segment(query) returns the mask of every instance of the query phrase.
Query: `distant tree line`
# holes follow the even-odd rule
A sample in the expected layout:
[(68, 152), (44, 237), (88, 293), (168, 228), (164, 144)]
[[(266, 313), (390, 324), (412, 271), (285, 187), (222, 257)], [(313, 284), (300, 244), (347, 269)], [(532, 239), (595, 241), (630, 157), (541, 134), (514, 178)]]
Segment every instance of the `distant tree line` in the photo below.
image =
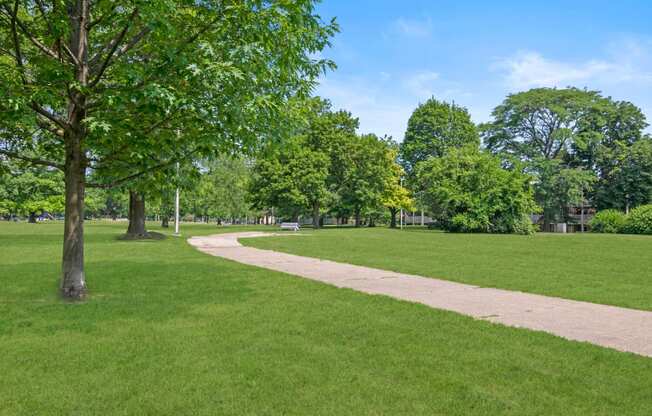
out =
[[(142, 176), (122, 186), (87, 191), (86, 217), (130, 218), (129, 231), (145, 234), (145, 218), (159, 218), (165, 228), (173, 215), (175, 189), (181, 188), (181, 217), (187, 220), (212, 221), (219, 224), (246, 219), (256, 222), (265, 217), (292, 220), (309, 216), (315, 229), (323, 226), (325, 216), (335, 218), (339, 224), (372, 225), (383, 222), (396, 227), (399, 210), (425, 209), (439, 227), (451, 231), (517, 233), (533, 233), (534, 227), (530, 220), (531, 214), (542, 213), (545, 224), (568, 221), (569, 207), (584, 205), (627, 212), (652, 200), (652, 140), (643, 132), (647, 125), (641, 110), (629, 102), (616, 102), (592, 90), (540, 88), (508, 96), (493, 112), (493, 121), (475, 126), (465, 108), (431, 98), (419, 106), (409, 119), (404, 141), (399, 145), (390, 138), (358, 133), (358, 120), (346, 110), (334, 110), (329, 101), (316, 97), (294, 103), (300, 122), (286, 127), (286, 139), (267, 143), (249, 156), (236, 153), (200, 159), (192, 158)], [(57, 169), (37, 169), (20, 163), (6, 164), (0, 178), (0, 216), (22, 216), (32, 221), (42, 213), (60, 214), (63, 209), (61, 174)]]
[(263, 211), (274, 207), (278, 215), (296, 221), (300, 215), (307, 213), (312, 216), (312, 226), (317, 229), (322, 225), (324, 214), (338, 218), (338, 223), (345, 224), (352, 217), (355, 226), (374, 225), (388, 208), (395, 224), (396, 211), (411, 204), (409, 193), (400, 184), (401, 169), (397, 162), (397, 144), (387, 137), (379, 137), (373, 134), (357, 134), (358, 120), (345, 110), (334, 111), (328, 101), (315, 97), (306, 105), (307, 121), (303, 126), (298, 127), (290, 139), (279, 145), (273, 144), (264, 149), (254, 165), (249, 191), (253, 207)]
[(458, 231), (487, 232), (531, 232), (529, 214), (542, 213), (545, 223), (565, 222), (569, 220), (569, 207), (588, 205), (601, 210), (614, 209), (626, 212), (635, 207), (652, 202), (652, 139), (644, 133), (647, 123), (641, 110), (631, 103), (604, 97), (598, 92), (573, 88), (538, 88), (508, 96), (493, 112), (491, 122), (475, 126), (465, 108), (431, 99), (419, 106), (411, 116), (400, 153), (400, 161), (408, 176), (411, 190), (419, 196), (442, 228)]

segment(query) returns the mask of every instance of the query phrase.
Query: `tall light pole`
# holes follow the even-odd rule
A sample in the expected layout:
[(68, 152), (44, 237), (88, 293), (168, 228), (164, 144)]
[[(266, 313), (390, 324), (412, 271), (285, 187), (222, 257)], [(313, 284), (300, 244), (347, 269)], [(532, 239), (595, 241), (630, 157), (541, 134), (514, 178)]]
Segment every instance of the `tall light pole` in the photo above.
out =
[[(402, 231), (403, 227), (403, 208), (401, 205), (400, 216), (400, 228)], [(403, 187), (403, 183), (404, 179), (405, 178), (401, 177), (400, 182), (400, 186)]]
[[(175, 233), (174, 233), (177, 237), (179, 234), (179, 221), (180, 217), (179, 212), (180, 192), (178, 184), (177, 185), (175, 197)], [(178, 161), (176, 165), (177, 173), (177, 180), (178, 182), (179, 167), (179, 163)]]
[(580, 208), (581, 212), (580, 211), (581, 221), (581, 232), (584, 233), (584, 189), (582, 185), (581, 194), (581, 204)]

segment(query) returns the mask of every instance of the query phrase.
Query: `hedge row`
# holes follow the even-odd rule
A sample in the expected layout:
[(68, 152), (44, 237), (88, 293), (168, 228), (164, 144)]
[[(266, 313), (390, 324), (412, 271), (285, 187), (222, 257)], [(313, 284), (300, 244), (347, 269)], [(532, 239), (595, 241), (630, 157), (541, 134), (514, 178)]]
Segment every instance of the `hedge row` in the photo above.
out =
[(597, 213), (590, 223), (592, 232), (607, 233), (649, 234), (652, 234), (652, 204), (648, 205), (643, 205), (635, 208), (627, 215), (619, 211), (611, 209), (601, 211)]

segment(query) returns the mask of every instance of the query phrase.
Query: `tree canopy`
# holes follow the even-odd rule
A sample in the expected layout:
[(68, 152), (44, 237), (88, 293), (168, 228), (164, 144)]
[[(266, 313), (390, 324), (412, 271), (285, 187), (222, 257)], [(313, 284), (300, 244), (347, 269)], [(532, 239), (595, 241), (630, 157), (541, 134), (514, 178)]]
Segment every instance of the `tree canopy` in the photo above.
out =
[(405, 170), (410, 175), (414, 172), (418, 163), (426, 160), (430, 157), (442, 157), (448, 149), (471, 145), (479, 146), (480, 142), (478, 132), (466, 108), (457, 105), (453, 103), (447, 103), (431, 98), (416, 108), (409, 119), (405, 136), (400, 148), (400, 159)]
[(450, 231), (529, 234), (534, 231), (529, 215), (537, 210), (531, 185), (532, 178), (518, 169), (504, 169), (499, 158), (478, 149), (474, 145), (457, 149), (451, 149), (445, 156), (437, 158), (433, 157), (418, 165), (417, 175), (423, 189), (423, 198), (443, 228)]
[(61, 293), (67, 298), (81, 298), (86, 291), (83, 263), (83, 233), (84, 201), (87, 173), (94, 172), (101, 181), (98, 185), (106, 187), (127, 182), (155, 169), (171, 165), (177, 160), (196, 155), (209, 156), (227, 148), (257, 147), (263, 139), (273, 137), (284, 129), (292, 98), (307, 94), (314, 85), (316, 77), (333, 63), (313, 58), (326, 45), (337, 27), (334, 22), (323, 23), (315, 14), (313, 0), (285, 1), (201, 1), (96, 2), (78, 1), (21, 1), (0, 3), (0, 37), (4, 40), (0, 53), (0, 112), (0, 155), (60, 169), (65, 173), (65, 221)]
[(649, 140), (642, 132), (648, 125), (641, 110), (631, 103), (624, 101), (615, 101), (608, 97), (603, 97), (599, 92), (574, 88), (559, 89), (549, 88), (537, 88), (527, 91), (510, 95), (492, 113), (494, 120), (480, 127), (486, 148), (504, 159), (506, 165), (518, 160), (525, 163), (525, 169), (536, 177), (537, 200), (543, 208), (546, 222), (568, 220), (564, 209), (588, 201), (602, 209), (613, 208), (628, 210), (631, 206), (647, 203), (650, 199), (648, 179), (650, 169)]

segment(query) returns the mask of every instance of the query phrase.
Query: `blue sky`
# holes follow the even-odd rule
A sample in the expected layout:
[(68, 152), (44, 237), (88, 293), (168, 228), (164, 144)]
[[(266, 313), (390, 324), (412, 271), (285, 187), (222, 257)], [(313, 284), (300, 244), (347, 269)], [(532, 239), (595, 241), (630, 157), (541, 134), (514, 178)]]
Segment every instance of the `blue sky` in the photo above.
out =
[(337, 18), (342, 30), (334, 39), (333, 46), (321, 54), (336, 61), (339, 68), (323, 77), (316, 93), (331, 100), (336, 108), (347, 109), (360, 119), (361, 132), (392, 135), (396, 140), (402, 140), (407, 121), (414, 108), (431, 96), (448, 101), (453, 101), (468, 108), (475, 122), (489, 121), (492, 109), (510, 93), (541, 86), (573, 86), (599, 90), (617, 100), (627, 100), (639, 105), (652, 123), (652, 0), (588, 1), (550, 1), (323, 0), (317, 11), (324, 19)]

